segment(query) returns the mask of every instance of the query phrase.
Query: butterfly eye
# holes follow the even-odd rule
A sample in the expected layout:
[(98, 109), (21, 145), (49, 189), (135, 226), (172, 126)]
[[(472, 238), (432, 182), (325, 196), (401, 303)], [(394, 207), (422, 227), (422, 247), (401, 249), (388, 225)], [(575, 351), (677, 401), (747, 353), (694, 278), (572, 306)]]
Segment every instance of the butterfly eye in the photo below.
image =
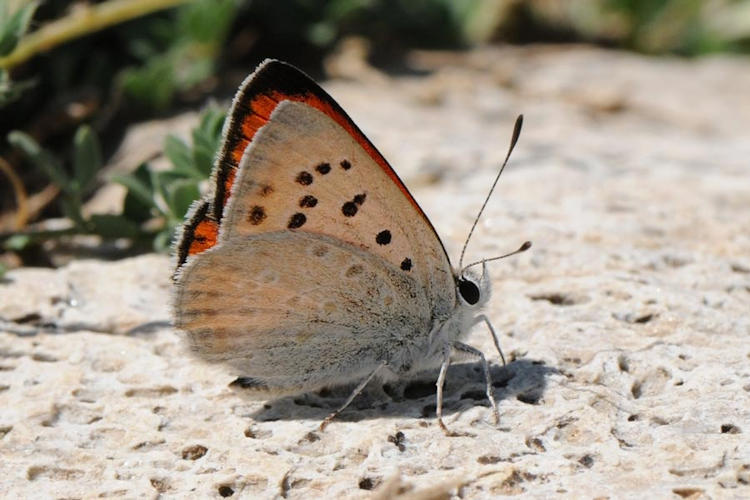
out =
[(464, 301), (471, 305), (475, 304), (479, 301), (480, 295), (480, 291), (477, 285), (473, 282), (467, 279), (459, 278), (458, 281), (458, 289), (460, 294)]

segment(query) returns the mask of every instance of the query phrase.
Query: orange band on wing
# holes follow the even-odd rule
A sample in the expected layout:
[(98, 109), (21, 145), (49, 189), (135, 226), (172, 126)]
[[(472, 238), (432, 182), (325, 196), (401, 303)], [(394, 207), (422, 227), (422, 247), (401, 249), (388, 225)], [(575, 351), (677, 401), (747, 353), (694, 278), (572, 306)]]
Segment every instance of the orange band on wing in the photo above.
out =
[(193, 255), (202, 252), (215, 245), (218, 237), (218, 223), (208, 219), (202, 219), (197, 224), (193, 232), (193, 240), (190, 245), (188, 251), (188, 255)]

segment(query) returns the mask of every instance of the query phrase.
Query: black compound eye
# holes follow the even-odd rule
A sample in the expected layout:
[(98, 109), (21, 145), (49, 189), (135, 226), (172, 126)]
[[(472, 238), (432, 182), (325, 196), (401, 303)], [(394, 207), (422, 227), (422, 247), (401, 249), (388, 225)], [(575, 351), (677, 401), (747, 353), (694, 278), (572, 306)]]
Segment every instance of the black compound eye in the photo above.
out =
[(458, 286), (459, 292), (464, 301), (471, 305), (475, 304), (479, 301), (480, 295), (480, 291), (477, 285), (473, 282), (467, 279), (459, 278), (458, 281)]

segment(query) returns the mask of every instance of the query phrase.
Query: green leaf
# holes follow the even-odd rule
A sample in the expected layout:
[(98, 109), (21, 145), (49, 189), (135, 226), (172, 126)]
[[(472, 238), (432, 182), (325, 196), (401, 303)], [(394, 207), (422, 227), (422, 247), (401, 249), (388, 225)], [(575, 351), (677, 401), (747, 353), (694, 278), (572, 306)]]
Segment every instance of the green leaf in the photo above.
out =
[(171, 247), (172, 242), (175, 229), (175, 225), (169, 225), (158, 233), (153, 240), (153, 244), (155, 251), (162, 253), (168, 251)]
[(194, 168), (202, 174), (203, 178), (208, 178), (212, 170), (214, 159), (220, 146), (223, 125), (226, 114), (224, 110), (216, 107), (211, 107), (202, 116), (199, 125), (193, 131), (193, 160)]
[(166, 57), (157, 56), (149, 60), (142, 68), (130, 68), (123, 71), (120, 82), (125, 92), (143, 105), (160, 110), (166, 108), (171, 101), (176, 89), (176, 85), (173, 61)]
[(5, 106), (18, 99), (25, 90), (34, 86), (36, 82), (32, 80), (16, 81), (11, 80), (6, 70), (0, 68), (0, 108)]
[(21, 251), (27, 247), (31, 241), (31, 237), (26, 234), (15, 234), (17, 235), (10, 236), (5, 242), (3, 246), (5, 250), (14, 251)]
[(59, 200), (60, 205), (65, 216), (71, 220), (79, 231), (84, 232), (88, 231), (88, 225), (82, 213), (82, 206), (80, 197), (73, 195), (64, 195)]
[(165, 215), (169, 215), (168, 204), (169, 194), (166, 187), (173, 179), (170, 175), (169, 171), (161, 171), (159, 172), (151, 170), (149, 172), (152, 186), (156, 195), (158, 195), (167, 207)]
[[(123, 176), (113, 176), (113, 181), (118, 182), (127, 188), (127, 192), (124, 201), (122, 214), (130, 220), (140, 223), (144, 222), (152, 218), (154, 210), (158, 209), (153, 198), (153, 192), (150, 182), (150, 175), (148, 169), (148, 164), (143, 163), (134, 171), (130, 174)], [(134, 189), (130, 188), (128, 183), (138, 186)], [(122, 181), (124, 177), (130, 178)]]
[(220, 45), (224, 40), (233, 20), (237, 9), (237, 2), (233, 0), (201, 0), (190, 3), (178, 11), (177, 24), (181, 34), (189, 39), (202, 44)]
[(0, 19), (0, 56), (4, 56), (10, 54), (16, 47), (20, 39), (26, 31), (30, 21), (38, 5), (38, 2), (31, 2), (21, 8), (15, 12), (8, 18)]
[(190, 180), (182, 180), (174, 182), (168, 187), (169, 197), (168, 202), (170, 211), (174, 218), (181, 222), (192, 203), (200, 197), (200, 194), (197, 182)]
[(73, 167), (74, 175), (80, 189), (81, 193), (85, 193), (91, 188), (97, 172), (101, 167), (102, 163), (101, 152), (99, 142), (95, 134), (88, 125), (83, 125), (78, 128), (74, 137), (74, 144)]
[(165, 140), (164, 149), (165, 147), (165, 154), (174, 166), (173, 170), (181, 172), (188, 176), (196, 176), (198, 173), (194, 167), (191, 155), (190, 148), (180, 139), (172, 135), (168, 135)]
[(14, 146), (22, 150), (31, 163), (45, 173), (53, 183), (59, 187), (65, 192), (71, 194), (73, 190), (70, 180), (61, 163), (48, 152), (43, 149), (32, 137), (20, 131), (11, 131), (8, 135), (8, 141)]
[(113, 239), (114, 238), (133, 238), (138, 235), (139, 229), (137, 224), (122, 215), (110, 214), (93, 214), (89, 221), (92, 227), (92, 231), (96, 234), (105, 238)]
[[(139, 175), (129, 174), (116, 174), (111, 177), (111, 180), (124, 186), (128, 189), (128, 195), (131, 195), (141, 203), (146, 206), (159, 209), (154, 199), (154, 190), (150, 182), (150, 172), (146, 170), (147, 177), (149, 181), (144, 181)], [(145, 164), (139, 167), (136, 173), (140, 170), (146, 169)]]

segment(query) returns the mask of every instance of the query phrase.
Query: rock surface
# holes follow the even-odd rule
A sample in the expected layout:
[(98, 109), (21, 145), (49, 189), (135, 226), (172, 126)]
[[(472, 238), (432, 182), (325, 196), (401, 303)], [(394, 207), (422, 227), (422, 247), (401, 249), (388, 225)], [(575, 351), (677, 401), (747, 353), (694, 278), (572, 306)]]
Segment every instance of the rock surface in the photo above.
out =
[[(316, 425), (347, 393), (336, 391), (264, 402), (248, 400), (225, 369), (192, 360), (169, 323), (171, 261), (167, 257), (148, 255), (116, 262), (78, 261), (58, 270), (22, 269), (8, 273), (0, 289), (0, 497), (176, 497), (307, 498), (488, 498), (503, 495), (582, 498), (746, 498), (750, 496), (750, 271), (750, 61), (723, 57), (691, 61), (656, 59), (584, 48), (531, 47), (456, 54), (417, 54), (412, 61), (426, 76), (393, 77), (381, 83), (328, 82), (328, 89), (394, 165), (434, 223), (452, 256), (456, 256), (505, 150), (516, 113), (524, 112), (526, 129), (469, 248), (469, 260), (501, 254), (531, 239), (535, 246), (526, 254), (491, 264), (495, 292), (488, 309), (510, 364), (492, 369), (502, 417), (499, 427), (491, 425), (481, 372), (477, 364), (454, 365), (447, 376), (446, 424), (471, 436), (446, 438), (434, 424), (434, 372), (383, 395), (366, 394), (321, 434)], [(489, 355), (495, 354), (489, 334), (478, 327), (468, 341)]]

